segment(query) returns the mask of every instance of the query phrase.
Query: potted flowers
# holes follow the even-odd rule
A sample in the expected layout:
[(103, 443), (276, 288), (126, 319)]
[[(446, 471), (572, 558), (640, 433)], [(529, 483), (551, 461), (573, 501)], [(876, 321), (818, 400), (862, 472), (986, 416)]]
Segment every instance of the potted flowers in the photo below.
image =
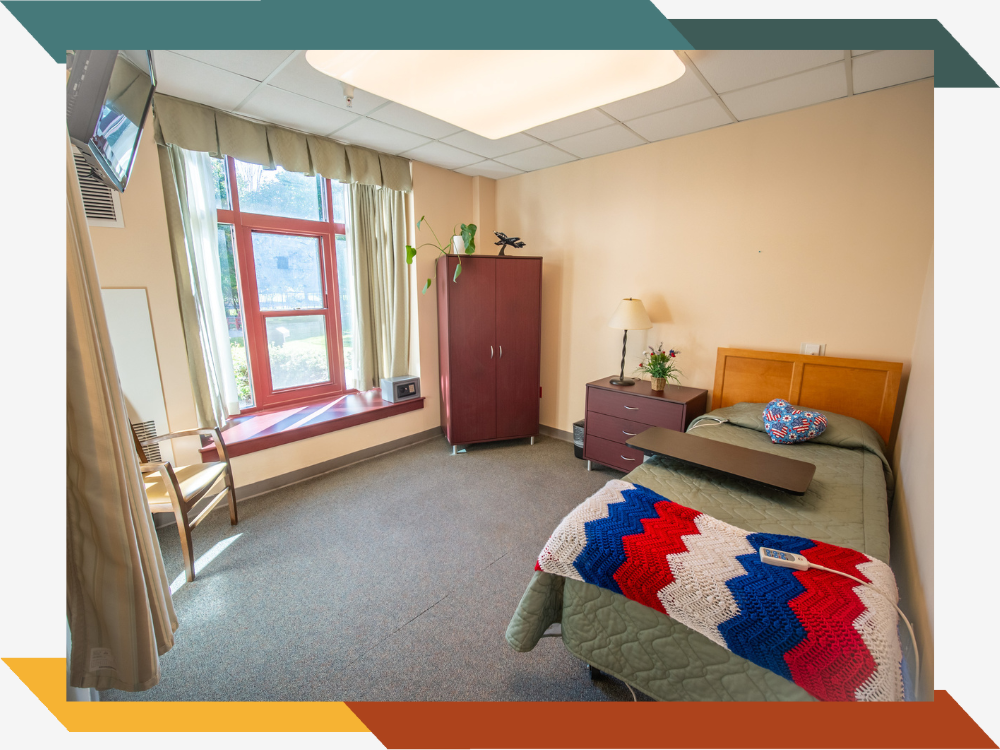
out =
[(651, 346), (648, 353), (644, 352), (643, 360), (636, 371), (650, 374), (651, 380), (651, 387), (653, 391), (663, 391), (668, 380), (678, 382), (677, 374), (682, 374), (676, 367), (672, 361), (680, 352), (672, 349), (664, 353), (661, 343), (656, 351)]

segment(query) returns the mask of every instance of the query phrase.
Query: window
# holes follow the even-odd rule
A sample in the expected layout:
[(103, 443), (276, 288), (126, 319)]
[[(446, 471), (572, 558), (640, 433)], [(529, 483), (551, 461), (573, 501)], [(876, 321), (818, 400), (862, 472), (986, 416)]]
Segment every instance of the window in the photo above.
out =
[(318, 176), (312, 177), (280, 169), (270, 170), (227, 157), (214, 160), (219, 229), (218, 238), (223, 290), (241, 410), (247, 411), (340, 394), (355, 388), (353, 373), (354, 308), (351, 269), (346, 237), (346, 186)]

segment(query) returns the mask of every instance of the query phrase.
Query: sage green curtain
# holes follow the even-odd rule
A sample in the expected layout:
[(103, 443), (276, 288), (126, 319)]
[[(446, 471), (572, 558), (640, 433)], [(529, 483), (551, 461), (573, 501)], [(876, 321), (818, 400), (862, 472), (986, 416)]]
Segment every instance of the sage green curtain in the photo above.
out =
[(91, 242), (70, 144), (67, 137), (67, 395), (67, 612), (72, 644), (68, 668), (71, 687), (136, 691), (151, 688), (160, 680), (158, 657), (172, 648), (177, 621), (134, 447), (106, 320)]
[(239, 398), (236, 384), (221, 282), (214, 186), (210, 161), (206, 153), (190, 151), (173, 146), (158, 148), (170, 243), (190, 375), (199, 427), (224, 429), (230, 417), (239, 413)]
[(172, 144), (188, 150), (203, 152), (216, 157), (226, 155), (270, 169), (280, 166), (287, 170), (311, 175), (316, 174), (342, 182), (386, 187), (405, 192), (413, 190), (409, 159), (337, 142), (331, 139), (252, 120), (203, 105), (157, 93), (153, 100), (155, 119), (153, 124), (156, 143), (162, 146)]
[(398, 190), (354, 183), (350, 187), (351, 220), (348, 228), (351, 257), (354, 273), (356, 308), (355, 374), (358, 390), (366, 390), (380, 385), (380, 379), (408, 374), (409, 333), (409, 273), (405, 260), (406, 222), (404, 194)]

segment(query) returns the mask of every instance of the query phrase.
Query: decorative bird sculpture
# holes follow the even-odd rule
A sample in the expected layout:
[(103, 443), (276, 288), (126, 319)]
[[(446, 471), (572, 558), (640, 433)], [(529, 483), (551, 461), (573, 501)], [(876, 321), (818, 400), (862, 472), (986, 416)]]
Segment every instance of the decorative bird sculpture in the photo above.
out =
[(493, 244), (502, 247), (498, 255), (500, 256), (504, 256), (506, 247), (511, 247), (517, 249), (523, 248), (527, 243), (520, 241), (519, 237), (508, 238), (504, 233), (497, 231), (493, 232), (499, 239), (499, 241)]

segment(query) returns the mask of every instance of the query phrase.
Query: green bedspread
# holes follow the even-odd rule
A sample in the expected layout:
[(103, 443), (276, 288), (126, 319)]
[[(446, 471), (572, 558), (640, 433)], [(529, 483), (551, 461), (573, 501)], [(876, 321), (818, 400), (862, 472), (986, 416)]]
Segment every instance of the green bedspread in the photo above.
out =
[[(688, 432), (704, 437), (813, 463), (817, 471), (806, 495), (796, 496), (662, 457), (645, 462), (623, 478), (645, 486), (673, 501), (701, 511), (747, 531), (795, 535), (852, 548), (888, 563), (889, 552), (888, 505), (893, 483), (884, 445), (874, 429), (859, 421), (829, 412), (826, 433), (809, 442), (793, 445), (774, 445), (764, 431), (762, 404), (737, 404), (706, 415), (730, 420), (721, 425), (703, 417), (691, 424)], [(767, 669), (752, 664), (660, 612), (593, 585), (536, 571), (507, 629), (506, 640), (515, 651), (531, 651), (550, 624), (561, 621), (563, 642), (572, 654), (660, 700), (813, 700), (804, 690)]]

